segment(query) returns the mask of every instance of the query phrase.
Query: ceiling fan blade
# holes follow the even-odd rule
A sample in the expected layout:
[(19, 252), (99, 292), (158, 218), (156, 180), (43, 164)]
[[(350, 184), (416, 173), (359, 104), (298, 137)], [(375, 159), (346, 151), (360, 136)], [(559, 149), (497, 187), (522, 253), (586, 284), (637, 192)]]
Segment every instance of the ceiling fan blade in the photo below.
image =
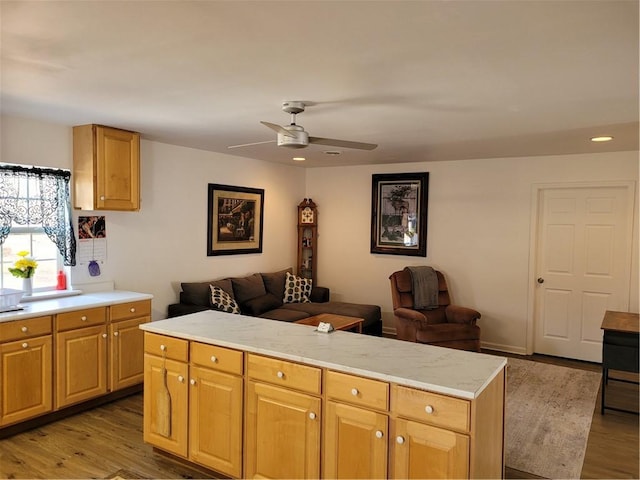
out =
[(280, 134), (290, 137), (295, 138), (295, 135), (290, 132), (281, 126), (273, 123), (262, 121), (260, 123), (275, 131)]
[(310, 136), (309, 141), (310, 144), (315, 144), (332, 146), (349, 148), (356, 149), (367, 150), (371, 150), (375, 149), (379, 145), (375, 144), (348, 141)]
[(238, 148), (256, 145), (271, 143), (275, 143), (277, 141), (275, 140), (270, 140), (268, 141), (255, 142), (251, 143), (243, 144), (229, 146), (226, 148), (231, 149)]

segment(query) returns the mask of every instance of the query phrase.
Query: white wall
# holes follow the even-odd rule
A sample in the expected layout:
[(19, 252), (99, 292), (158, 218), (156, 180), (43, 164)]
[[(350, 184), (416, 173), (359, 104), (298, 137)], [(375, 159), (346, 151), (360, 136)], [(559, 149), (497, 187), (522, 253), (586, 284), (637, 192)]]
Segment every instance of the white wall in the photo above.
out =
[[(638, 152), (515, 158), (308, 169), (306, 194), (318, 205), (319, 217), (318, 238), (318, 283), (331, 287), (333, 299), (382, 305), (385, 329), (394, 329), (389, 280), (389, 274), (408, 265), (431, 265), (446, 274), (454, 303), (477, 308), (482, 314), (481, 325), (484, 346), (525, 354), (529, 290), (529, 269), (532, 186), (537, 183), (619, 180), (638, 180)], [(398, 173), (426, 171), (430, 173), (428, 220), (427, 257), (370, 254), (371, 175), (375, 173)], [(630, 310), (638, 312), (638, 214), (636, 185), (634, 244)]]
[[(481, 326), (485, 345), (521, 353), (526, 349), (526, 333), (529, 273), (531, 193), (535, 183), (623, 180), (638, 181), (638, 152), (421, 163), (303, 169), (142, 140), (141, 205), (140, 212), (104, 212), (107, 222), (108, 259), (100, 277), (89, 277), (85, 264), (71, 269), (71, 284), (113, 280), (117, 288), (153, 293), (153, 319), (165, 318), (167, 305), (177, 301), (180, 281), (198, 281), (296, 266), (296, 207), (303, 197), (311, 197), (319, 206), (318, 284), (331, 287), (332, 299), (381, 305), (386, 329), (394, 328), (388, 276), (407, 265), (428, 264), (445, 271), (455, 303), (475, 307), (482, 312)], [(371, 174), (400, 172), (430, 171), (427, 258), (370, 254)], [(206, 257), (207, 189), (208, 182), (266, 189), (263, 254)], [(63, 168), (72, 167), (72, 135), (70, 127), (13, 117), (2, 117), (0, 161)], [(638, 311), (638, 207), (636, 198), (630, 311)]]
[[(140, 291), (153, 294), (153, 319), (165, 318), (168, 304), (177, 302), (181, 281), (201, 281), (262, 271), (274, 271), (296, 265), (296, 234), (297, 205), (305, 195), (305, 171), (299, 167), (293, 167), (141, 140), (141, 208), (139, 212), (94, 212), (106, 217), (107, 239), (107, 259), (98, 278), (89, 276), (87, 265), (72, 267), (70, 281), (73, 286), (112, 280), (117, 289)], [(215, 183), (265, 189), (263, 254), (249, 254), (208, 257), (206, 247), (207, 225), (207, 189), (209, 183)], [(72, 169), (72, 127), (5, 116), (2, 120), (1, 162)], [(74, 216), (90, 215), (95, 213), (74, 211)]]

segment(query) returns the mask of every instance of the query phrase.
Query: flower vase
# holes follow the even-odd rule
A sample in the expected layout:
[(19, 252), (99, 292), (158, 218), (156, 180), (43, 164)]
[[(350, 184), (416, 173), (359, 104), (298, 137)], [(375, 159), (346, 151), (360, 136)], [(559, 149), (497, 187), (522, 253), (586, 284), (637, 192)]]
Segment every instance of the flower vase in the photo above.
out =
[(34, 278), (31, 277), (27, 278), (23, 278), (23, 284), (22, 288), (24, 292), (23, 296), (30, 296), (32, 295), (33, 285), (33, 279)]

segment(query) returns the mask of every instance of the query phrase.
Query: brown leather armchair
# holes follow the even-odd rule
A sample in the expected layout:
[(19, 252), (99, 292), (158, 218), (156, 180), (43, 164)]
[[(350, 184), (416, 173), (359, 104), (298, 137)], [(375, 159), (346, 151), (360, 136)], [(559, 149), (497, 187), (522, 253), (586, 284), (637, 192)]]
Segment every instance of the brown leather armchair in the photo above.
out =
[(393, 306), (396, 323), (397, 339), (465, 350), (480, 351), (480, 329), (476, 324), (476, 320), (480, 318), (481, 314), (475, 310), (450, 304), (450, 298), (445, 278), (441, 272), (436, 271), (438, 282), (438, 308), (431, 310), (415, 310), (412, 289), (412, 279), (410, 271), (406, 269), (393, 273), (390, 277)]

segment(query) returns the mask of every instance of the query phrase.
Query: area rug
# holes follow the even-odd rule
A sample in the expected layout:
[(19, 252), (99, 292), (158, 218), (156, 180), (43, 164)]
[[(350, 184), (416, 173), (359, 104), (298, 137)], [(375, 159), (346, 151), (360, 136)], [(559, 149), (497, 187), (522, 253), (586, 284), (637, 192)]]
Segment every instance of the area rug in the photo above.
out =
[(551, 479), (576, 479), (580, 477), (601, 377), (598, 373), (525, 360), (508, 358), (505, 445), (506, 466), (524, 472)]

